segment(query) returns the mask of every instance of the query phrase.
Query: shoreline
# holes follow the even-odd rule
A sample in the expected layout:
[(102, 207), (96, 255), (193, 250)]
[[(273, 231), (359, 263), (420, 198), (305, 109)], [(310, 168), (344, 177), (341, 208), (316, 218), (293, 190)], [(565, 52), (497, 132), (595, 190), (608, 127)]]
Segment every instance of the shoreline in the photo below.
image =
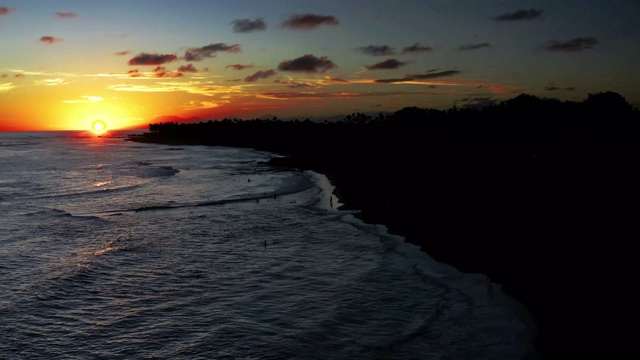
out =
[[(485, 280), (486, 274), (464, 272), (449, 264), (439, 262), (429, 255), (420, 245), (408, 241), (404, 236), (390, 232), (386, 224), (382, 223), (371, 223), (364, 221), (361, 217), (361, 209), (351, 214), (358, 220), (369, 225), (382, 225), (387, 236), (401, 237), (401, 242), (409, 246), (417, 247), (420, 254), (434, 264), (436, 268), (430, 268), (431, 271), (438, 272), (442, 271), (446, 273), (445, 277), (454, 278), (446, 284), (475, 299), (473, 307), (481, 313), (492, 309), (497, 306), (505, 311), (507, 318), (512, 318), (523, 327), (522, 331), (515, 331), (514, 335), (515, 341), (519, 346), (523, 355), (523, 359), (532, 360), (541, 358), (534, 345), (537, 329), (537, 325), (532, 315), (525, 305), (515, 298), (504, 291), (501, 284)], [(306, 170), (314, 176), (314, 181), (321, 189), (324, 195), (318, 206), (324, 210), (331, 211), (345, 211), (339, 208), (347, 206), (342, 203), (336, 194), (340, 192), (327, 175), (311, 170)], [(329, 200), (329, 194), (335, 199), (332, 206)]]
[[(311, 170), (325, 175), (335, 187), (333, 192), (343, 205), (342, 210), (359, 210), (358, 219), (370, 224), (384, 224), (391, 234), (399, 235), (439, 263), (451, 265), (463, 273), (484, 273), (528, 310), (536, 324), (535, 348), (541, 356), (631, 355), (640, 353), (634, 337), (619, 324), (635, 325), (640, 319), (634, 282), (636, 257), (637, 219), (632, 211), (640, 201), (640, 177), (634, 166), (640, 159), (640, 147), (635, 130), (640, 124), (630, 115), (617, 123), (622, 132), (612, 127), (603, 133), (593, 122), (582, 128), (572, 128), (574, 122), (568, 122), (559, 129), (545, 122), (536, 123), (540, 117), (516, 111), (503, 116), (521, 114), (523, 125), (536, 124), (535, 132), (519, 131), (512, 125), (492, 122), (496, 114), (471, 114), (471, 119), (506, 128), (500, 131), (448, 128), (437, 122), (429, 122), (410, 111), (405, 114), (400, 112), (383, 123), (362, 124), (340, 123), (335, 124), (242, 122), (212, 122), (200, 125), (156, 124), (151, 133), (130, 138), (130, 141), (175, 145), (218, 145), (254, 149), (275, 154), (266, 164), (278, 169)], [(571, 111), (572, 119), (581, 117), (581, 112)]]

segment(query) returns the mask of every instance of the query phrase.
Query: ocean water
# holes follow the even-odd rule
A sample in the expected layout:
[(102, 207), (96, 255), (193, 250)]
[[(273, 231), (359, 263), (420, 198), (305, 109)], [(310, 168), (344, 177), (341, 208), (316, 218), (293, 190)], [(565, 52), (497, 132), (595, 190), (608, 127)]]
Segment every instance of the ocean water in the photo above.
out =
[(339, 199), (331, 196), (332, 186), (323, 175), (312, 172), (275, 171), (260, 163), (272, 155), (250, 149), (146, 144), (124, 141), (124, 133), (113, 132), (100, 138), (84, 132), (47, 132), (39, 133), (0, 133), (0, 359), (521, 359), (530, 356), (529, 329), (498, 284), (487, 283), (483, 274), (463, 274), (434, 260), (401, 237), (389, 235), (384, 226), (360, 222), (353, 211), (338, 211)]

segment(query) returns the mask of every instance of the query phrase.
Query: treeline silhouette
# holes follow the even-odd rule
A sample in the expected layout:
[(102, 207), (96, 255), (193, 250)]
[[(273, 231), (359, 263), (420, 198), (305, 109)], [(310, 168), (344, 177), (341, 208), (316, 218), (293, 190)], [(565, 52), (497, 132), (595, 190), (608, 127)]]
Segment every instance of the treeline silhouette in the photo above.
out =
[(420, 245), (427, 254), (462, 271), (484, 273), (528, 307), (538, 322), (539, 332), (536, 343), (541, 354), (637, 353), (632, 332), (622, 331), (621, 322), (638, 322), (637, 297), (631, 286), (635, 272), (639, 195), (640, 112), (616, 92), (590, 93), (584, 101), (576, 102), (542, 98), (525, 94), (491, 106), (442, 110), (408, 107), (393, 113), (374, 116), (356, 112), (337, 122), (316, 122), (308, 120), (255, 119), (251, 120), (226, 119), (196, 123), (161, 123), (149, 125), (149, 132), (129, 139), (135, 141), (174, 144), (196, 144), (254, 148), (282, 155), (270, 159), (270, 165), (313, 170), (326, 174), (336, 186), (337, 195), (347, 208), (360, 210), (363, 220), (387, 225), (390, 231), (405, 236), (407, 241)]

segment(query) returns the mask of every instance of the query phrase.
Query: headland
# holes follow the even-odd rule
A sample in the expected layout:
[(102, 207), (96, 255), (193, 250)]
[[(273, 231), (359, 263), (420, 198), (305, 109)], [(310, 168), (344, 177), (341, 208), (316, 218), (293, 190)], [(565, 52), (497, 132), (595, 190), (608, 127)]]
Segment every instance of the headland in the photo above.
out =
[(465, 272), (484, 273), (529, 310), (537, 324), (536, 349), (544, 357), (640, 354), (633, 331), (625, 330), (640, 320), (634, 277), (637, 255), (634, 250), (638, 237), (637, 207), (640, 203), (640, 112), (617, 93), (605, 92), (591, 95), (582, 102), (565, 102), (522, 95), (491, 107), (441, 110), (406, 108), (395, 113), (373, 117), (357, 113), (333, 123), (271, 119), (241, 120), (227, 119), (190, 124), (165, 123), (150, 124), (148, 133), (131, 137), (131, 141), (171, 144), (196, 144), (254, 148), (279, 154), (268, 162), (271, 166), (312, 170), (326, 175), (336, 187), (335, 192), (346, 209), (360, 210), (363, 221), (386, 225), (390, 231), (421, 247), (431, 257)]

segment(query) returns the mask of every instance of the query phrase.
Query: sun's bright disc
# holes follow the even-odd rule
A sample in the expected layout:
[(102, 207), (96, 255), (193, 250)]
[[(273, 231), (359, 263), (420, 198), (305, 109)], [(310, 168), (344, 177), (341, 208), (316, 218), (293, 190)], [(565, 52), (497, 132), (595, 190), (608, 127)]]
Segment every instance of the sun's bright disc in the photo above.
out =
[(107, 127), (106, 123), (102, 120), (94, 120), (92, 124), (92, 130), (97, 133), (101, 133), (105, 131), (106, 131)]

